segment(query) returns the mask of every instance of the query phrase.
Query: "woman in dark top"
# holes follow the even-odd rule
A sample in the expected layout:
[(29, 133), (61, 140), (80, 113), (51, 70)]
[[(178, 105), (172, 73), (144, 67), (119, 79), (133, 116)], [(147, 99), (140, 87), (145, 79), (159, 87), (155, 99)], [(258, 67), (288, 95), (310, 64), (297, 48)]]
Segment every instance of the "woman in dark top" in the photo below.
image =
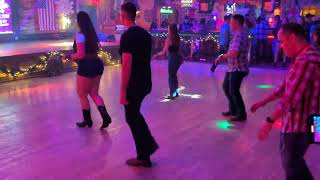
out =
[(177, 89), (178, 89), (178, 81), (177, 74), (178, 70), (183, 62), (183, 59), (179, 52), (180, 44), (180, 37), (178, 33), (178, 29), (176, 24), (170, 24), (168, 28), (168, 34), (167, 38), (165, 42), (165, 45), (162, 51), (155, 55), (153, 58), (157, 58), (157, 57), (166, 55), (167, 53), (169, 56), (168, 65), (169, 79), (170, 95), (166, 98), (169, 99), (173, 99), (179, 96)]
[(89, 100), (88, 99), (88, 94), (90, 96), (98, 108), (103, 120), (103, 125), (102, 123), (101, 129), (108, 127), (111, 122), (111, 119), (107, 111), (102, 98), (98, 92), (99, 90), (100, 80), (104, 70), (104, 66), (102, 61), (98, 57), (98, 53), (100, 44), (92, 23), (89, 16), (86, 12), (80, 11), (77, 15), (77, 20), (79, 31), (76, 35), (75, 43), (74, 48), (74, 54), (71, 55), (71, 59), (76, 61), (78, 63), (77, 78), (77, 92), (80, 99), (83, 115), (84, 121), (76, 123), (78, 127), (92, 127), (93, 123), (91, 117)]

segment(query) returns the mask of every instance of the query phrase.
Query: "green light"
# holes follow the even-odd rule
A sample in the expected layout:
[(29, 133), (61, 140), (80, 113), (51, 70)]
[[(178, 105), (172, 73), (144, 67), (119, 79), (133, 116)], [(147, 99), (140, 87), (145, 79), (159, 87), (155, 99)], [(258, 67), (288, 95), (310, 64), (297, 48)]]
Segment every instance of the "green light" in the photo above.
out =
[(262, 89), (271, 89), (274, 87), (271, 85), (257, 85), (257, 88)]
[(174, 10), (170, 9), (161, 8), (160, 11), (161, 14), (171, 14), (174, 12), (172, 11)]
[(231, 130), (230, 127), (234, 126), (234, 125), (225, 120), (224, 121), (220, 121), (216, 122), (216, 127), (223, 130), (227, 131)]

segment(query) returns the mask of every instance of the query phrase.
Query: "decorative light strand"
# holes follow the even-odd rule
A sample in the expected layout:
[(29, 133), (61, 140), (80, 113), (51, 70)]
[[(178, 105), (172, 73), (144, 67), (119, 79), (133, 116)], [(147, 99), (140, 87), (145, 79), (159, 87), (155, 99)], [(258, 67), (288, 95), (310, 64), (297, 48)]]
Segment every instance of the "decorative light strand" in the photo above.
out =
[[(5, 66), (2, 66), (0, 70), (0, 79), (4, 78), (13, 79), (21, 78), (31, 74), (34, 73), (47, 71), (49, 67), (48, 62), (51, 61), (61, 61), (63, 66), (62, 67), (62, 68), (66, 66), (67, 64), (71, 64), (72, 69), (73, 68), (77, 68), (77, 64), (73, 61), (69, 61), (63, 57), (66, 55), (62, 52), (56, 51), (52, 51), (38, 57), (38, 62), (32, 65), (25, 65), (21, 66), (16, 69)], [(105, 65), (117, 65), (120, 61), (118, 60), (114, 62), (111, 61), (112, 57), (110, 53), (101, 49), (100, 49), (98, 53), (98, 57), (103, 61)]]

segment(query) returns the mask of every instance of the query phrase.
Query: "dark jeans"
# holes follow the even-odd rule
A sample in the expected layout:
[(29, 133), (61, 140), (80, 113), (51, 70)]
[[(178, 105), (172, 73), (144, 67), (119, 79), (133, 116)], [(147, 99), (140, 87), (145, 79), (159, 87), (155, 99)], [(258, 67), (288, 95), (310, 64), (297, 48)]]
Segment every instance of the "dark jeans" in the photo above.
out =
[(140, 110), (142, 102), (146, 95), (142, 95), (134, 94), (130, 96), (128, 96), (128, 103), (125, 107), (125, 112), (126, 120), (131, 130), (134, 140), (136, 148), (137, 154), (137, 158), (142, 160), (147, 159), (149, 159), (150, 155), (155, 151), (158, 146), (155, 141), (142, 114), (141, 114)]
[(178, 80), (177, 73), (182, 63), (182, 56), (180, 54), (176, 53), (170, 53), (168, 63), (169, 82), (170, 94), (172, 97), (174, 93), (175, 93), (178, 88)]
[(309, 146), (308, 137), (309, 136), (305, 133), (281, 133), (280, 138), (280, 146), (282, 165), (285, 171), (286, 176), (286, 180), (313, 180), (313, 176), (309, 170), (307, 165), (304, 159), (304, 156)]
[(235, 72), (227, 72), (223, 83), (223, 88), (226, 96), (227, 96), (229, 103), (229, 111), (232, 115), (236, 115), (240, 117), (245, 117), (247, 116), (245, 107), (240, 91), (241, 84), (244, 77), (248, 75), (248, 72), (244, 72), (239, 71)]
[(267, 57), (266, 56), (268, 48), (268, 40), (266, 39), (258, 39), (257, 42), (257, 47), (256, 62), (264, 60), (266, 60)]

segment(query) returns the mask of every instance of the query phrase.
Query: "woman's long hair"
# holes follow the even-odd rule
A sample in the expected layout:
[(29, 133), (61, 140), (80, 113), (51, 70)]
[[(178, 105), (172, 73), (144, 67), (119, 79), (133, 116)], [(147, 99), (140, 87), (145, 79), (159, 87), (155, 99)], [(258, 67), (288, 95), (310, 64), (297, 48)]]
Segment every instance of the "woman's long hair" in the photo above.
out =
[(91, 20), (89, 16), (86, 12), (82, 11), (79, 11), (77, 15), (77, 22), (81, 33), (84, 34), (85, 38), (85, 49), (86, 53), (94, 54), (98, 52), (99, 50), (99, 41), (95, 30)]
[(178, 33), (178, 31), (177, 24), (170, 24), (169, 27), (169, 31), (168, 35), (169, 41), (171, 46), (179, 47), (180, 45), (180, 37)]

